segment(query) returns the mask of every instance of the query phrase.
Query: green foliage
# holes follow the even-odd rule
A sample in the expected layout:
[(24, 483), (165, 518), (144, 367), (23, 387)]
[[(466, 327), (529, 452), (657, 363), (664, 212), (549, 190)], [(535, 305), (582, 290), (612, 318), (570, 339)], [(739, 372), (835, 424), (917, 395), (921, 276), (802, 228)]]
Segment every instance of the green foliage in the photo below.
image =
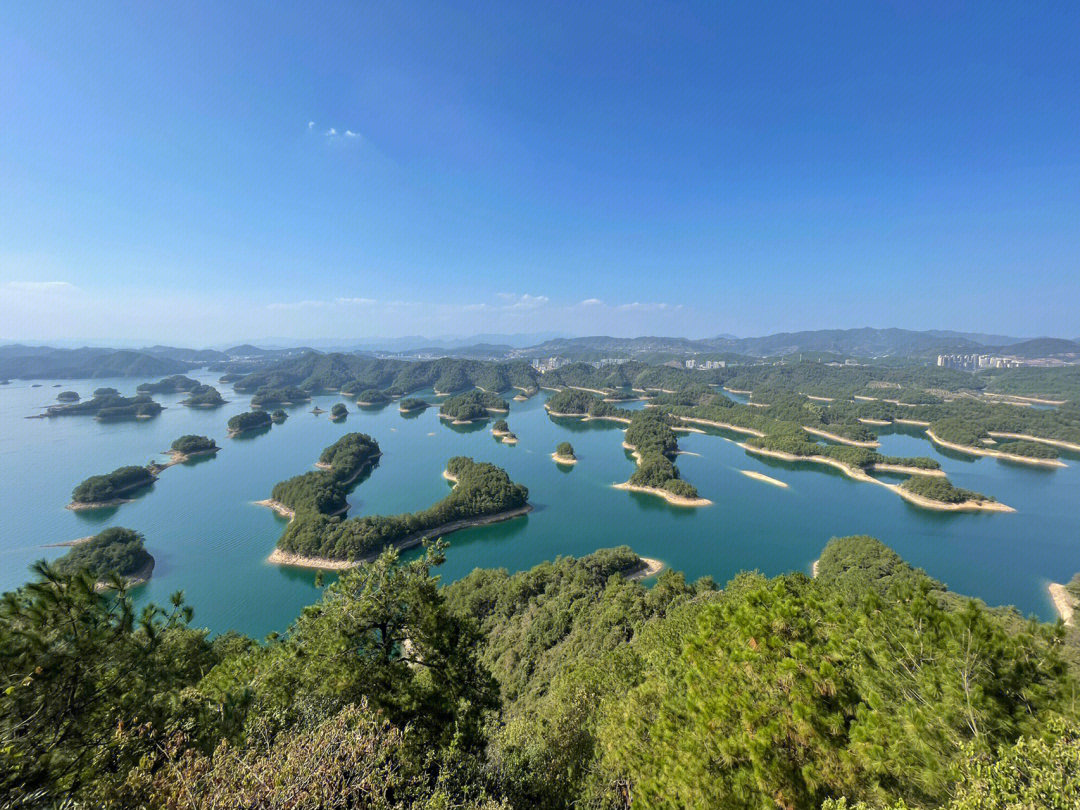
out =
[(564, 441), (558, 444), (555, 451), (556, 455), (566, 458), (576, 458), (572, 443)]
[(80, 397), (78, 393), (74, 391), (63, 391), (57, 394), (57, 400), (60, 402), (70, 403), (79, 401)]
[(440, 407), (440, 415), (459, 421), (469, 421), (487, 418), (490, 411), (509, 411), (509, 403), (498, 395), (484, 391), (474, 390), (447, 398)]
[(194, 391), (202, 386), (197, 380), (178, 374), (161, 379), (155, 383), (142, 383), (136, 387), (137, 392), (150, 394), (155, 393), (173, 393)]
[(256, 390), (251, 401), (252, 407), (264, 407), (268, 405), (285, 404), (294, 404), (309, 401), (311, 397), (307, 391), (295, 386), (285, 386), (279, 387), (263, 386)]
[(900, 484), (903, 488), (917, 495), (945, 503), (959, 503), (969, 501), (994, 501), (993, 497), (969, 490), (956, 487), (945, 478), (921, 476), (913, 476)]
[(109, 501), (151, 485), (155, 481), (155, 477), (146, 467), (136, 466), (124, 466), (107, 474), (90, 476), (74, 488), (71, 499), (76, 503), (91, 503)]
[(329, 515), (341, 512), (347, 507), (346, 495), (361, 473), (374, 463), (380, 454), (378, 443), (370, 436), (360, 433), (350, 433), (324, 449), (319, 459), (319, 465), (328, 468), (308, 472), (280, 482), (274, 486), (271, 497), (297, 513), (295, 521), (306, 521), (318, 515)]
[(500, 419), (495, 422), (492, 427), (492, 433), (509, 433), (509, 427), (508, 422), (504, 419)]
[(599, 397), (589, 392), (569, 388), (556, 392), (546, 402), (546, 409), (555, 413), (586, 415), (595, 404), (601, 401)]
[(429, 403), (422, 399), (409, 397), (401, 399), (399, 403), (399, 409), (403, 412), (425, 409), (431, 406)]
[(335, 403), (331, 409), (331, 419), (341, 419), (348, 415), (348, 410), (344, 403)]
[(1009, 441), (998, 441), (993, 449), (1006, 454), (1038, 459), (1056, 459), (1060, 453), (1052, 447), (1042, 443), (1025, 440), (1011, 440)]
[(186, 454), (202, 452), (217, 449), (216, 441), (206, 436), (187, 434), (173, 441), (170, 447), (171, 450)]
[(237, 433), (267, 427), (273, 422), (269, 413), (263, 410), (256, 410), (238, 414), (230, 418), (227, 424), (228, 430), (232, 433)]
[(280, 409), (276, 409), (271, 415), (271, 421), (275, 424), (280, 424), (286, 421), (288, 414), (284, 410)]
[(226, 403), (219, 392), (215, 387), (208, 385), (200, 385), (191, 390), (188, 397), (180, 402), (182, 404), (191, 407), (216, 407)]
[(447, 462), (447, 469), (459, 482), (446, 497), (426, 510), (389, 516), (371, 515), (344, 520), (326, 517), (325, 510), (312, 509), (303, 504), (278, 542), (278, 548), (305, 556), (338, 559), (359, 559), (379, 552), (388, 546), (410, 537), (435, 536), (442, 527), (453, 522), (492, 515), (522, 507), (527, 503), (528, 489), (511, 481), (505, 471), (491, 464), (479, 463), (467, 457), (454, 457)]
[(113, 575), (128, 577), (134, 575), (153, 565), (153, 557), (144, 549), (144, 536), (132, 530), (119, 527), (110, 527), (89, 539), (72, 546), (68, 552), (53, 563), (53, 570), (60, 575), (73, 575), (84, 570), (95, 582), (106, 581)]
[(382, 405), (388, 403), (390, 399), (389, 395), (385, 392), (379, 389), (373, 388), (362, 390), (357, 396), (357, 403), (365, 405)]
[[(34, 566), (36, 581), (3, 596), (0, 609), (0, 797), (11, 806), (52, 806), (63, 798), (82, 806), (104, 806), (104, 802), (115, 802), (126, 776), (144, 756), (152, 754), (177, 707), (180, 690), (196, 683), (213, 660), (204, 633), (185, 629), (190, 613), (176, 594), (169, 614), (149, 606), (138, 616), (124, 588), (107, 595), (95, 592), (93, 578), (80, 573), (64, 575), (42, 562)], [(122, 732), (139, 728), (137, 736)]]
[(113, 421), (156, 416), (163, 409), (160, 404), (152, 400), (148, 394), (138, 394), (134, 397), (122, 397), (114, 388), (98, 388), (91, 399), (60, 405), (51, 406), (45, 410), (48, 416), (91, 415), (102, 421)]

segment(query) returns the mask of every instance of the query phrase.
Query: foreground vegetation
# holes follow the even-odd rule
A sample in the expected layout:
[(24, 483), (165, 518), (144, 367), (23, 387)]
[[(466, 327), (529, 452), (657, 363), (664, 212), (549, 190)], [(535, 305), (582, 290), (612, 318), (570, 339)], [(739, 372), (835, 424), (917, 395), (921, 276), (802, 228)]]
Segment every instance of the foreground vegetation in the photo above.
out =
[(1080, 789), (1074, 635), (953, 594), (869, 537), (832, 540), (820, 557), (819, 576), (741, 574), (721, 591), (707, 578), (691, 584), (675, 571), (661, 574), (653, 588), (626, 579), (642, 562), (626, 547), (543, 564), (528, 571), (478, 570), (450, 586), (440, 586), (432, 570), (442, 561), (440, 546), (405, 564), (392, 551), (343, 575), (283, 633), (260, 643), (234, 633), (212, 638), (190, 625), (191, 613), (177, 594), (168, 610), (149, 608), (137, 616), (127, 594), (96, 594), (87, 579), (39, 564), (34, 582), (4, 597), (0, 610), (0, 795), (21, 805), (140, 807), (618, 808), (687, 807), (762, 808), (937, 808), (1074, 807)]

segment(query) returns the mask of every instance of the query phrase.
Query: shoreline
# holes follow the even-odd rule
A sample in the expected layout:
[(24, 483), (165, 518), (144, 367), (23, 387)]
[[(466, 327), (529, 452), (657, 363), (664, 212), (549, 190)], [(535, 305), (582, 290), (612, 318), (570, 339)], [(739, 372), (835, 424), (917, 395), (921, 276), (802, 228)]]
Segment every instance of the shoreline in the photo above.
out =
[(897, 473), (911, 475), (917, 475), (946, 478), (947, 474), (939, 468), (935, 469), (928, 469), (883, 463), (876, 463), (870, 466), (873, 471), (878, 472)]
[(704, 498), (694, 499), (676, 495), (664, 489), (634, 485), (626, 482), (612, 484), (613, 488), (626, 491), (637, 492), (661, 497), (671, 505), (683, 507), (702, 507), (714, 505), (712, 501)]
[(928, 429), (926, 434), (932, 442), (942, 447), (967, 454), (997, 458), (1003, 460), (1038, 466), (1059, 468), (1068, 466), (1058, 459), (1040, 459), (1010, 454), (995, 450), (985, 448), (971, 447), (950, 442), (943, 440)]
[(1075, 626), (1075, 609), (1077, 606), (1077, 601), (1068, 591), (1064, 585), (1057, 583), (1049, 583), (1047, 588), (1058, 615), (1066, 626)]
[(629, 425), (632, 419), (610, 415), (600, 415), (594, 416), (587, 413), (567, 413), (552, 411), (545, 404), (545, 409), (548, 415), (557, 418), (577, 418), (583, 421), (594, 421), (607, 420)]
[(865, 441), (850, 439), (827, 431), (809, 427), (804, 425), (803, 430), (811, 434), (844, 445), (874, 449), (880, 447), (880, 441)]
[[(141, 568), (131, 575), (123, 577), (125, 587), (129, 589), (141, 586), (147, 583), (150, 579), (156, 564), (156, 561), (151, 554), (149, 561)], [(94, 590), (100, 593), (111, 589), (110, 583), (103, 580), (98, 580), (94, 586)]]
[(811, 566), (811, 577), (817, 579), (819, 571), (820, 558), (814, 560)]
[(863, 417), (859, 417), (858, 420), (861, 423), (870, 425), (883, 426), (888, 426), (892, 424), (889, 420), (882, 420)]
[[(135, 501), (131, 498), (116, 497), (105, 501), (85, 502), (72, 501), (65, 508), (74, 511), (81, 511), (97, 509), (110, 508)], [(133, 492), (150, 487), (158, 480), (158, 476), (152, 473), (151, 481), (127, 486), (117, 490), (117, 495)]]
[(992, 431), (987, 431), (990, 437), (1020, 440), (1025, 440), (1044, 444), (1076, 452), (1080, 452), (1080, 444), (1070, 442), (1062, 440), (1048, 439), (1027, 434)]
[(876, 484), (890, 490), (913, 505), (935, 511), (968, 512), (984, 511), (991, 512), (1015, 512), (1015, 509), (997, 501), (965, 501), (958, 503), (947, 503), (930, 499), (904, 489), (901, 485), (887, 483), (874, 478), (862, 470), (824, 456), (797, 456), (793, 454), (759, 448), (743, 443), (738, 445), (748, 452), (792, 462), (801, 461), (835, 467), (853, 480)]
[(268, 508), (275, 512), (279, 516), (291, 520), (295, 518), (295, 511), (276, 500), (269, 498), (252, 502), (256, 505)]
[(493, 514), (462, 519), (413, 533), (388, 544), (377, 551), (371, 552), (353, 560), (337, 560), (328, 558), (308, 557), (276, 549), (268, 556), (267, 561), (274, 564), (295, 567), (331, 570), (344, 570), (375, 559), (379, 554), (388, 549), (406, 550), (419, 545), (425, 540), (439, 537), (463, 529), (505, 521), (528, 514), (533, 508), (530, 503), (520, 507)]
[(165, 466), (169, 466), (184, 463), (193, 458), (215, 454), (222, 448), (216, 447), (185, 453), (181, 451), (173, 450), (166, 451), (166, 454), (170, 456), (171, 460), (170, 464)]
[(766, 435), (762, 432), (752, 428), (741, 427), (725, 423), (695, 417), (677, 416), (680, 421), (689, 422), (693, 424), (700, 424), (747, 435), (763, 438)]
[(562, 456), (555, 452), (552, 452), (551, 457), (557, 464), (573, 465), (577, 463), (578, 459), (575, 457)]
[(660, 559), (638, 556), (642, 564), (633, 569), (629, 569), (624, 576), (633, 581), (639, 581), (650, 578), (656, 575), (665, 568), (665, 565)]
[(756, 471), (739, 469), (739, 472), (745, 476), (755, 480), (761, 481), (781, 488), (789, 488), (789, 484)]

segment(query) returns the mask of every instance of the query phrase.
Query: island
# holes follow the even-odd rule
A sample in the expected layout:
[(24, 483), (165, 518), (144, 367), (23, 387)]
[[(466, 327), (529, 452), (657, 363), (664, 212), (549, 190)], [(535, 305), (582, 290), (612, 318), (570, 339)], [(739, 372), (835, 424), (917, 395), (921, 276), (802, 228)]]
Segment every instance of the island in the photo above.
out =
[(156, 393), (181, 393), (190, 392), (198, 389), (201, 385), (196, 379), (179, 374), (164, 378), (155, 383), (143, 383), (137, 386), (136, 392), (149, 394)]
[(270, 414), (262, 410), (255, 410), (238, 414), (230, 418), (227, 424), (229, 438), (235, 437), (247, 432), (268, 428), (272, 422)]
[(255, 392), (251, 401), (252, 407), (259, 408), (269, 405), (287, 405), (298, 404), (310, 401), (311, 397), (308, 392), (296, 386), (283, 386), (279, 387), (269, 386), (261, 386)]
[(317, 568), (345, 568), (373, 558), (386, 548), (409, 548), (461, 529), (519, 517), (531, 511), (526, 487), (512, 482), (505, 471), (494, 465), (459, 456), (448, 460), (445, 473), (455, 484), (448, 496), (425, 510), (388, 516), (372, 515), (343, 520), (330, 512), (337, 503), (332, 498), (323, 503), (314, 503), (310, 498), (285, 504), (293, 509), (294, 515), (269, 560), (274, 563)]
[(275, 424), (280, 424), (285, 422), (288, 417), (287, 413), (281, 409), (277, 409), (271, 413), (271, 421)]
[(66, 507), (74, 511), (108, 508), (130, 502), (130, 498), (122, 497), (150, 486), (157, 478), (156, 474), (146, 467), (138, 466), (123, 466), (107, 474), (91, 476), (75, 487), (72, 494), (72, 501)]
[(90, 415), (101, 421), (116, 421), (128, 419), (146, 419), (158, 415), (164, 408), (147, 394), (138, 394), (134, 397), (123, 397), (114, 388), (98, 388), (90, 400), (74, 401), (48, 407), (44, 415), (48, 417), (83, 415)]
[(495, 437), (500, 439), (502, 443), (509, 444), (516, 444), (518, 441), (517, 435), (510, 431), (507, 420), (501, 419), (496, 421), (492, 427), (491, 433)]
[(551, 456), (556, 463), (566, 465), (572, 465), (577, 463), (577, 459), (573, 447), (570, 442), (563, 441), (559, 443)]
[(80, 396), (77, 392), (68, 390), (69, 391), (63, 391), (57, 394), (57, 399), (59, 402), (68, 403), (78, 402), (80, 400)]
[(699, 496), (696, 487), (681, 478), (679, 470), (670, 460), (678, 453), (677, 439), (671, 425), (671, 418), (657, 411), (636, 411), (624, 437), (624, 447), (632, 451), (638, 467), (627, 482), (613, 485), (618, 489), (640, 492), (661, 497), (669, 503), (677, 506), (698, 507), (711, 505), (711, 501)]
[(180, 437), (173, 441), (168, 452), (171, 457), (173, 464), (183, 463), (195, 457), (211, 455), (216, 453), (220, 449), (213, 439), (205, 436), (188, 434)]
[(381, 390), (372, 388), (363, 391), (357, 396), (356, 405), (363, 407), (372, 407), (386, 405), (390, 400), (389, 394)]
[(65, 555), (53, 561), (52, 566), (58, 574), (69, 575), (84, 572), (94, 581), (96, 590), (103, 590), (117, 587), (132, 588), (150, 580), (155, 564), (154, 558), (145, 550), (143, 536), (130, 529), (119, 527), (110, 527), (95, 535), (75, 543)]
[(330, 411), (330, 420), (336, 422), (344, 420), (348, 415), (348, 410), (344, 403), (339, 402), (333, 405)]
[(492, 413), (509, 413), (509, 403), (497, 394), (485, 391), (474, 390), (450, 397), (441, 404), (439, 413), (441, 418), (451, 421), (455, 424), (468, 424), (475, 420), (484, 419)]
[(422, 399), (410, 397), (399, 400), (399, 410), (402, 414), (425, 410), (430, 407), (430, 403)]
[(203, 408), (215, 408), (227, 403), (215, 387), (208, 385), (200, 385), (195, 388), (190, 390), (189, 396), (180, 402), (180, 404), (188, 407)]

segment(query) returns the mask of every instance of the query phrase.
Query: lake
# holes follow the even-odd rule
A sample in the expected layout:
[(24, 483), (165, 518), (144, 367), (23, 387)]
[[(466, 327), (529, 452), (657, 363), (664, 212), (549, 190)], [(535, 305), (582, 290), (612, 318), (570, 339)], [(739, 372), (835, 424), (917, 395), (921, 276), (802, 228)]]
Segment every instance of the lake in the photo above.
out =
[[(412, 511), (431, 505), (449, 491), (441, 473), (449, 457), (464, 454), (505, 467), (513, 480), (528, 486), (535, 510), (525, 518), (451, 534), (447, 560), (438, 573), (448, 582), (480, 566), (521, 570), (559, 555), (580, 555), (622, 543), (693, 578), (710, 574), (721, 584), (740, 571), (755, 569), (769, 575), (795, 570), (807, 572), (830, 536), (872, 534), (956, 591), (1052, 620), (1056, 616), (1045, 589), (1048, 581), (1066, 582), (1080, 567), (1080, 456), (1064, 455), (1068, 468), (1052, 470), (940, 452), (915, 429), (881, 429), (882, 454), (934, 456), (957, 486), (984, 492), (1017, 509), (1015, 514), (934, 513), (914, 507), (883, 488), (849, 480), (836, 470), (751, 457), (724, 434), (680, 434), (679, 469), (714, 506), (696, 509), (672, 507), (656, 497), (611, 489), (634, 471), (634, 461), (621, 446), (621, 429), (616, 423), (549, 418), (542, 406), (549, 392), (512, 406), (508, 420), (520, 443), (506, 446), (489, 435), (490, 423), (453, 427), (438, 418), (436, 407), (418, 414), (400, 415), (396, 402), (379, 409), (361, 409), (347, 401), (351, 414), (339, 424), (310, 412), (314, 404), (328, 410), (341, 396), (323, 396), (288, 410), (289, 420), (260, 435), (227, 439), (226, 419), (246, 408), (249, 399), (216, 382), (217, 374), (188, 375), (217, 386), (230, 404), (210, 411), (179, 406), (183, 394), (154, 396), (167, 408), (156, 419), (105, 424), (84, 416), (26, 420), (54, 402), (59, 390), (75, 390), (85, 398), (97, 387), (110, 386), (129, 396), (141, 380), (40, 381), (40, 388), (20, 379), (0, 388), (0, 503), (7, 524), (0, 541), (0, 589), (10, 590), (26, 580), (31, 561), (62, 555), (66, 549), (44, 547), (119, 525), (143, 532), (157, 565), (151, 582), (137, 591), (138, 601), (164, 604), (171, 593), (181, 589), (195, 610), (195, 623), (218, 632), (233, 629), (258, 637), (285, 629), (303, 607), (319, 598), (314, 572), (276, 567), (265, 562), (286, 523), (253, 501), (268, 497), (275, 482), (311, 469), (322, 449), (347, 432), (366, 432), (378, 440), (384, 456), (350, 496), (351, 515)], [(108, 510), (78, 513), (65, 509), (73, 487), (87, 476), (158, 459), (174, 438), (190, 433), (209, 435), (223, 448), (216, 456), (165, 469), (157, 483), (130, 503)], [(580, 460), (573, 468), (556, 466), (549, 455), (562, 440), (571, 441)], [(788, 490), (746, 477), (739, 470), (758, 471), (789, 484)]]

